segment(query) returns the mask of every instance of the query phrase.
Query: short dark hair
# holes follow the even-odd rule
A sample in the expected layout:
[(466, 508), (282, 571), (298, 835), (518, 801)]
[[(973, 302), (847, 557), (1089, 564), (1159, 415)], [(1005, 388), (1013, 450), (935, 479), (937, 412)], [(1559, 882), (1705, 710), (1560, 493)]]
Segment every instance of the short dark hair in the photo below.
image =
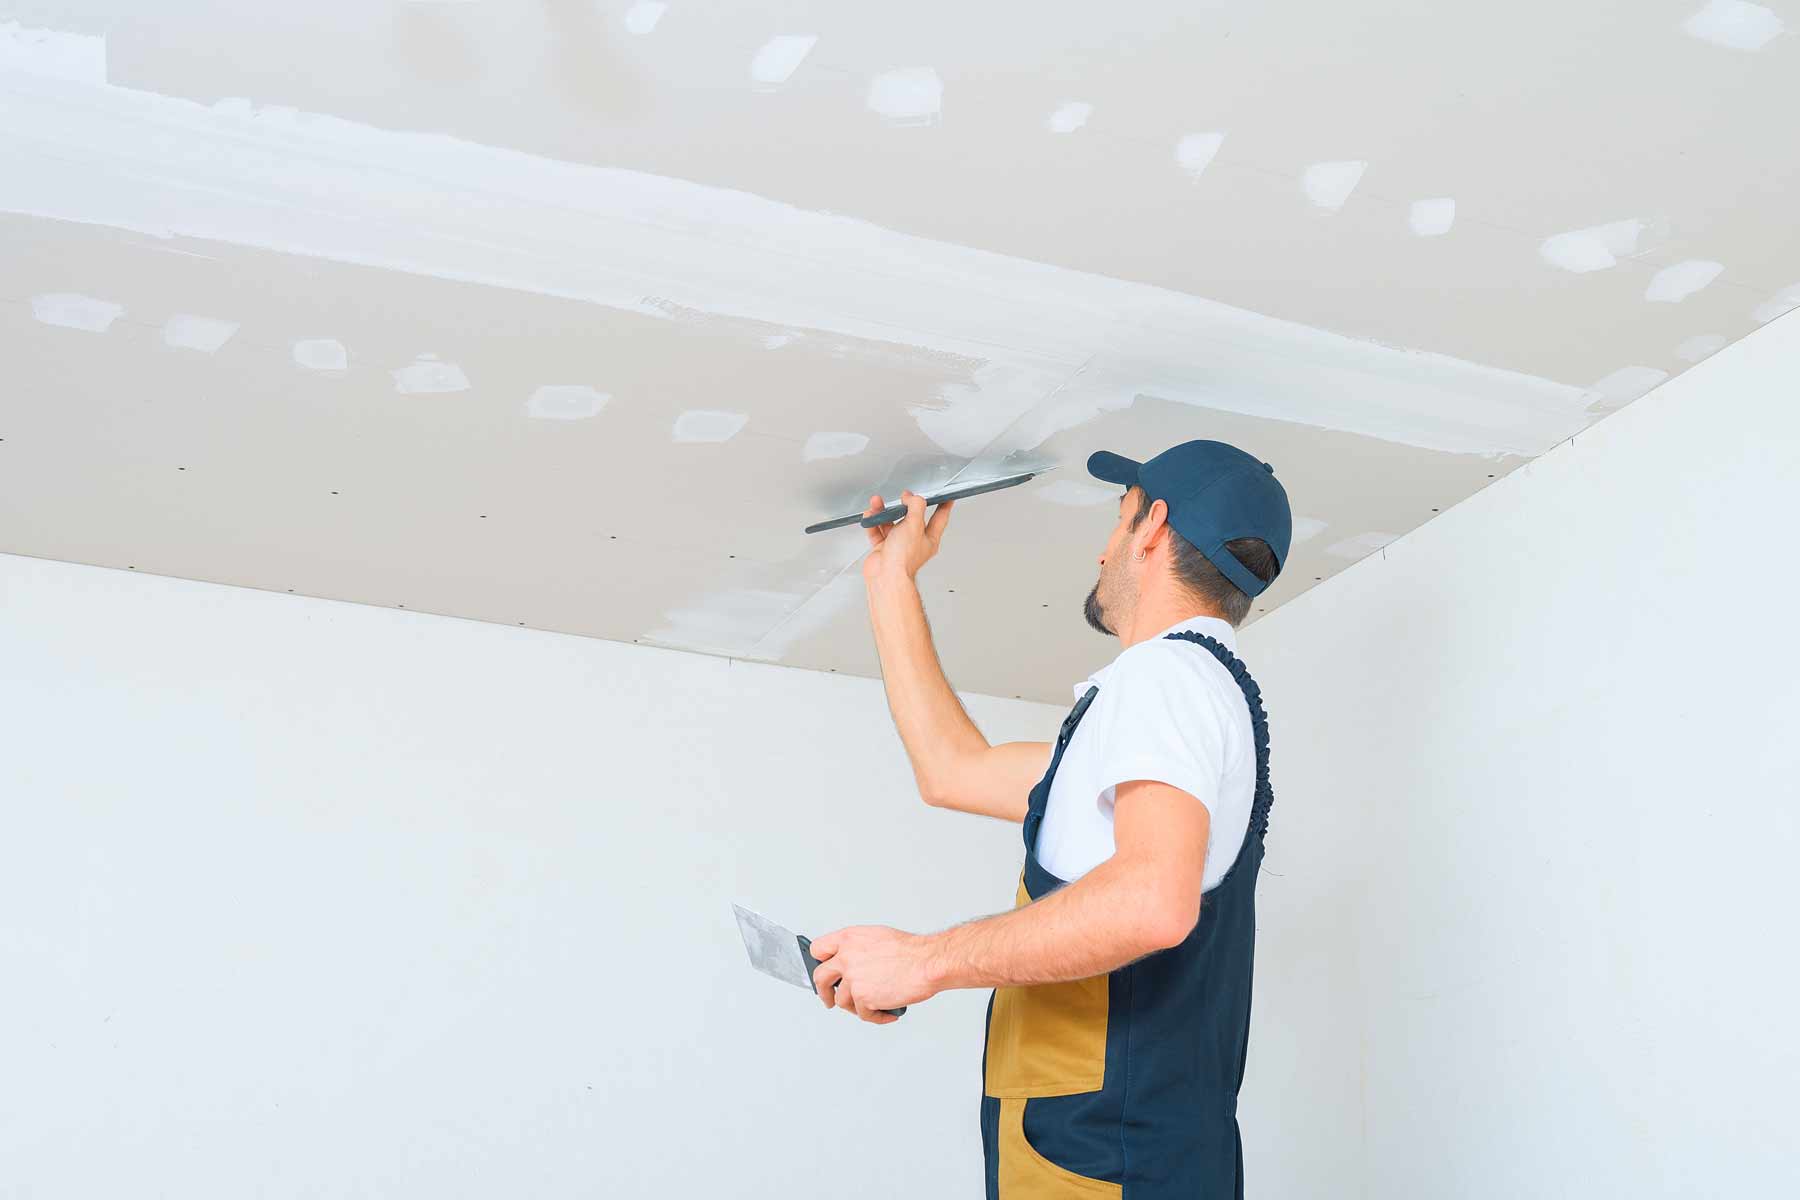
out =
[[(1250, 611), (1252, 598), (1220, 572), (1192, 543), (1170, 526), (1169, 533), (1174, 571), (1178, 584), (1200, 602), (1219, 611), (1233, 627), (1240, 625)], [(1255, 577), (1267, 583), (1275, 577), (1278, 567), (1273, 551), (1262, 539), (1253, 537), (1230, 540), (1224, 546)], [(1154, 501), (1140, 488), (1138, 492), (1138, 508), (1128, 528), (1135, 531), (1147, 516)]]

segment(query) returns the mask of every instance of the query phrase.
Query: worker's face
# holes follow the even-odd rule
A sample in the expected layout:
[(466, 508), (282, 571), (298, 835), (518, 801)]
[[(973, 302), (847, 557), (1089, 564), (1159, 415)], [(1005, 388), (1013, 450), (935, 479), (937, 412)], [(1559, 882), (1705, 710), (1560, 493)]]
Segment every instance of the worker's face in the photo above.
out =
[(1133, 532), (1130, 527), (1131, 519), (1137, 513), (1139, 496), (1136, 489), (1130, 489), (1120, 498), (1117, 520), (1105, 550), (1099, 559), (1100, 575), (1085, 601), (1084, 614), (1089, 626), (1104, 634), (1113, 635), (1130, 620), (1138, 595), (1138, 580), (1131, 557)]

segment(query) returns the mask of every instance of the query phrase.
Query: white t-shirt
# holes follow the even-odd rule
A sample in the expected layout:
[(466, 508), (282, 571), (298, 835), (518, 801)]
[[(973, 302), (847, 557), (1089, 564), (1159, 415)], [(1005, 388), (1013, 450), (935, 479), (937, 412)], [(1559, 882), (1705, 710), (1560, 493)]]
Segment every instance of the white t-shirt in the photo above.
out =
[(1232, 674), (1204, 647), (1187, 640), (1167, 640), (1166, 633), (1189, 630), (1209, 636), (1236, 654), (1235, 630), (1220, 618), (1194, 617), (1130, 647), (1073, 689), (1077, 700), (1093, 684), (1100, 688), (1066, 749), (1051, 787), (1035, 850), (1040, 863), (1055, 876), (1071, 882), (1112, 856), (1115, 785), (1136, 780), (1161, 781), (1190, 794), (1210, 812), (1210, 828), (1203, 887), (1211, 890), (1233, 866), (1248, 827), (1256, 776), (1254, 737), (1248, 705)]

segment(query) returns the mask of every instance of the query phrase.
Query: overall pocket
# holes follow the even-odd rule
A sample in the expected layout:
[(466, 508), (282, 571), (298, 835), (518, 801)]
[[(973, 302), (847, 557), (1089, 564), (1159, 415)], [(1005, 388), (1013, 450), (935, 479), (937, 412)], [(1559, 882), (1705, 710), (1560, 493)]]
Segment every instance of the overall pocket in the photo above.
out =
[[(996, 989), (988, 1029), (985, 1068), (985, 1091), (988, 1096), (1003, 1099), (1070, 1095), (1101, 1090), (1104, 1085), (1109, 1001), (1109, 976), (1103, 975), (1068, 982)], [(1029, 903), (1030, 897), (1021, 881), (1017, 904)]]

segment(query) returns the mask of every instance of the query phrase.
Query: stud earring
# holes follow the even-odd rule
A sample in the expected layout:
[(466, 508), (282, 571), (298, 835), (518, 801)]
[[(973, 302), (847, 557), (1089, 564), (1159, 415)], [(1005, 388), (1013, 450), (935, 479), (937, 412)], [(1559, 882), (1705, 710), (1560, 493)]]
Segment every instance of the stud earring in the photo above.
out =
[(1134, 561), (1143, 561), (1145, 558), (1145, 553), (1141, 550), (1133, 554)]

